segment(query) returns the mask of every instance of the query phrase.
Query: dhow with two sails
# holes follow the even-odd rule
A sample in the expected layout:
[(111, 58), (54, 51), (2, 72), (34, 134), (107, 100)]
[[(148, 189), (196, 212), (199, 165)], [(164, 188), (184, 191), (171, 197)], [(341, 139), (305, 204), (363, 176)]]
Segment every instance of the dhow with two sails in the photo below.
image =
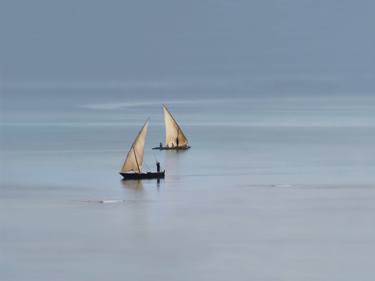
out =
[(188, 140), (180, 127), (170, 111), (168, 109), (166, 105), (163, 105), (164, 116), (165, 130), (165, 144), (160, 143), (160, 145), (152, 149), (167, 150), (186, 150), (190, 148), (188, 144)]

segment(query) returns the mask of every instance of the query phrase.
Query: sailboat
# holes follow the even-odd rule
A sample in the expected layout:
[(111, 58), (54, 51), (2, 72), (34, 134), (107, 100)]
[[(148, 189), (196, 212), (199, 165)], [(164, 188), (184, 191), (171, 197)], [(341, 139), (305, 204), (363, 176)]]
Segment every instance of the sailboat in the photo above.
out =
[(159, 162), (156, 163), (157, 167), (157, 172), (147, 172), (145, 173), (141, 171), (144, 155), (144, 147), (146, 139), (149, 121), (148, 118), (145, 123), (135, 139), (128, 153), (120, 172), (124, 180), (129, 180), (152, 179), (157, 179), (164, 178), (165, 174), (165, 170), (161, 171)]
[(186, 150), (190, 148), (189, 144), (188, 146), (188, 141), (182, 130), (175, 119), (171, 113), (168, 109), (166, 105), (163, 105), (164, 116), (165, 130), (165, 137), (166, 137), (164, 147), (162, 143), (161, 142), (159, 146), (152, 148), (154, 149), (165, 150)]

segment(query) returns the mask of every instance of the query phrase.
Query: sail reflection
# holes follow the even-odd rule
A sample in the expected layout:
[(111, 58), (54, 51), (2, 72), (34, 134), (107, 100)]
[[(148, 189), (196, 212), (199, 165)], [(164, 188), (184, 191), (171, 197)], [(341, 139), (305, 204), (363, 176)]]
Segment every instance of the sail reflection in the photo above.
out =
[(121, 183), (124, 188), (128, 190), (132, 190), (138, 192), (144, 191), (143, 190), (143, 185), (142, 180), (133, 180), (123, 181), (122, 179)]

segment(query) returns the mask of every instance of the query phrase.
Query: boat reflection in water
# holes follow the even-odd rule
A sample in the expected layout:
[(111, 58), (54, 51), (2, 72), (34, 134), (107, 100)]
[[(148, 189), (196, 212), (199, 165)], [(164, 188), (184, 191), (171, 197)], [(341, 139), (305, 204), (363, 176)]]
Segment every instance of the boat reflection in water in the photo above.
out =
[[(140, 193), (145, 191), (144, 186), (144, 184), (142, 180), (125, 180), (127, 181), (121, 180), (122, 187), (129, 191), (138, 192)], [(156, 182), (155, 187), (156, 185), (158, 192), (160, 189), (160, 179), (157, 179)], [(147, 184), (147, 185), (152, 188), (154, 186), (153, 181), (152, 181)]]
[(133, 180), (123, 181), (122, 179), (121, 183), (124, 188), (128, 190), (132, 190), (138, 192), (144, 191), (143, 190), (143, 184), (141, 180)]

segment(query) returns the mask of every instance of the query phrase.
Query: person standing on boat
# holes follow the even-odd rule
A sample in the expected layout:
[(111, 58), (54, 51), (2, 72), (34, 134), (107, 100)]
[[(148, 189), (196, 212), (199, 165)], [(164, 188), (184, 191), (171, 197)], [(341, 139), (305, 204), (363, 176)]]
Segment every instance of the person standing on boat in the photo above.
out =
[(178, 148), (179, 145), (179, 141), (177, 136), (176, 141), (176, 145)]
[(157, 172), (159, 173), (160, 171), (160, 162), (158, 161), (156, 161)]

